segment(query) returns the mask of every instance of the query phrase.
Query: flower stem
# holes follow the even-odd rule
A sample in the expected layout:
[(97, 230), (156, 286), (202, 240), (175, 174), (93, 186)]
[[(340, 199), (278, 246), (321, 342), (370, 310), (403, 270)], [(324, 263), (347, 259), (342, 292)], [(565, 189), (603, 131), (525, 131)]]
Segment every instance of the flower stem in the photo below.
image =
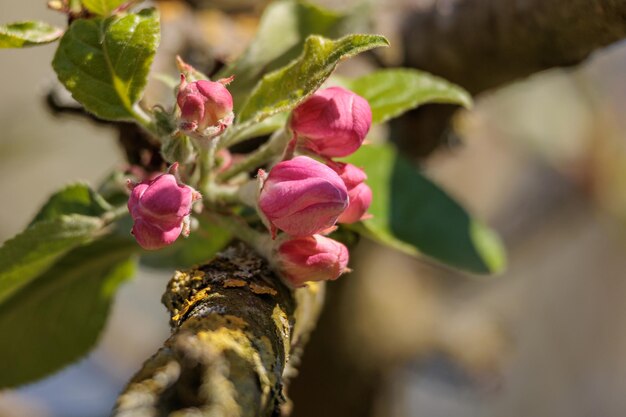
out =
[(211, 221), (217, 224), (227, 230), (240, 240), (246, 243), (261, 255), (270, 261), (272, 250), (271, 238), (269, 234), (257, 231), (251, 227), (241, 218), (232, 216), (219, 214), (215, 212), (205, 212), (205, 216)]
[(121, 218), (129, 213), (128, 209), (126, 205), (122, 205), (104, 213), (101, 217), (102, 221), (107, 225), (112, 223)]
[(268, 141), (262, 145), (256, 150), (248, 155), (245, 159), (231, 167), (217, 176), (217, 180), (223, 182), (231, 179), (242, 172), (247, 172), (268, 162), (277, 156), (281, 155), (286, 146), (289, 141), (290, 137), (286, 129), (280, 129), (275, 131)]
[(206, 199), (210, 194), (210, 152), (208, 148), (197, 147), (198, 157), (198, 161), (197, 161), (200, 174), (200, 177), (198, 181), (198, 189), (203, 195)]
[(216, 204), (236, 203), (240, 203), (239, 193), (239, 187), (230, 185), (218, 184), (215, 179), (215, 166), (216, 150), (219, 144), (219, 139), (213, 139), (205, 146), (198, 145), (196, 148), (199, 156), (198, 160), (198, 164), (200, 175), (197, 186), (205, 201), (210, 207)]
[(155, 123), (152, 117), (138, 104), (135, 104), (130, 110), (136, 122), (140, 126), (157, 139), (162, 142), (163, 140), (160, 133), (157, 128)]

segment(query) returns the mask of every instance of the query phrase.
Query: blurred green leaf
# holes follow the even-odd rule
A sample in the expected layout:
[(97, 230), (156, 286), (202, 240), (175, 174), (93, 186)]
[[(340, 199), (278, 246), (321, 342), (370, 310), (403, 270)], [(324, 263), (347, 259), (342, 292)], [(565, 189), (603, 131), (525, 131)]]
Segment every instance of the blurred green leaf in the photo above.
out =
[(33, 21), (20, 22), (3, 25), (0, 25), (0, 48), (19, 48), (44, 44), (50, 43), (60, 38), (63, 34), (63, 30), (43, 22)]
[(471, 96), (464, 89), (445, 80), (425, 72), (406, 68), (399, 68), (395, 69), (383, 69), (355, 79), (343, 81), (344, 86), (368, 100), (371, 107), (374, 123), (381, 123), (398, 116), (409, 110), (426, 103), (442, 103), (457, 104), (469, 108), (472, 104)]
[(231, 241), (232, 237), (230, 233), (216, 225), (209, 222), (203, 218), (199, 218), (199, 225), (198, 229), (193, 231), (188, 238), (181, 237), (173, 244), (157, 251), (146, 251), (142, 252), (141, 263), (151, 267), (172, 269), (179, 268), (186, 268), (209, 261), (215, 254), (221, 250)]
[(11, 387), (33, 381), (59, 369), (85, 355), (94, 345), (105, 324), (113, 297), (119, 284), (131, 277), (134, 271), (135, 263), (132, 258), (135, 245), (128, 239), (105, 238), (87, 246), (76, 249), (66, 255), (36, 280), (12, 295), (0, 305), (0, 333), (4, 339), (0, 346), (0, 357), (4, 358), (0, 363), (0, 388)]
[(24, 231), (6, 242), (0, 248), (0, 303), (12, 293), (45, 271), (59, 258), (76, 247), (87, 243), (93, 239), (105, 224), (100, 218), (80, 215), (63, 215), (56, 218), (35, 223)]
[(263, 74), (272, 71), (285, 65), (298, 56), (301, 51), (305, 40), (309, 35), (316, 34), (333, 38), (343, 35), (342, 24), (346, 19), (346, 15), (339, 14), (302, 1), (284, 0), (274, 2), (268, 5), (260, 20), (256, 36), (243, 54), (236, 60), (220, 71), (217, 78), (221, 78), (235, 75), (235, 80), (229, 85), (229, 89), (233, 95), (235, 104), (238, 108)]
[(111, 14), (110, 13), (128, 0), (81, 0), (83, 6), (93, 13), (102, 16), (107, 16)]
[(364, 168), (368, 176), (368, 183), (373, 192), (373, 200), (369, 211), (374, 217), (352, 227), (369, 238), (413, 255), (421, 253), (451, 266), (476, 273), (495, 273), (500, 271), (506, 266), (505, 252), (497, 234), (473, 218), (454, 200), (440, 188), (424, 176), (407, 161), (399, 156), (391, 145), (366, 145), (346, 160), (358, 166)]
[(138, 112), (136, 106), (141, 97), (147, 81), (149, 70), (159, 42), (160, 34), (158, 14), (155, 9), (147, 9), (135, 14), (129, 14), (123, 17), (84, 19), (75, 20), (62, 38), (52, 63), (59, 79), (72, 94), (86, 109), (102, 119), (113, 120), (130, 120), (137, 117)]
[(80, 183), (76, 183), (67, 186), (50, 197), (48, 201), (40, 210), (30, 225), (43, 220), (50, 220), (65, 214), (81, 214), (81, 215), (98, 217), (111, 210), (111, 206), (97, 193), (91, 189), (88, 185)]
[(249, 97), (238, 116), (238, 123), (243, 124), (247, 122), (251, 124), (278, 113), (289, 111), (318, 89), (333, 71), (340, 60), (344, 59), (374, 48), (388, 45), (388, 41), (383, 36), (354, 34), (346, 36), (337, 40), (332, 40), (319, 36), (309, 36), (304, 45), (304, 49), (299, 58), (282, 68), (264, 76), (251, 93)]

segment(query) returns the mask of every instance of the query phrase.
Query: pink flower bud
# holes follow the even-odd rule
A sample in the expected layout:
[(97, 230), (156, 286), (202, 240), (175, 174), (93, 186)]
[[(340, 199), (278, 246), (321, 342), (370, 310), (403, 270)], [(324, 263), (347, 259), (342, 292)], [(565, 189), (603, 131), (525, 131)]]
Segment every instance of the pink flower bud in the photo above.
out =
[(333, 87), (321, 90), (314, 94), (294, 110), (291, 117), (290, 126), (298, 138), (300, 146), (320, 155), (328, 157), (341, 157), (349, 155), (356, 151), (361, 145), (371, 126), (372, 115), (369, 103), (365, 99), (350, 91), (340, 87)]
[(349, 201), (349, 207), (338, 217), (338, 222), (347, 224), (357, 222), (367, 217), (366, 213), (372, 201), (372, 190), (363, 182), (368, 178), (363, 170), (349, 163), (332, 162), (330, 165), (344, 182), (348, 191)]
[[(176, 176), (171, 173), (165, 173), (152, 180), (147, 180), (135, 185), (129, 184), (133, 188), (127, 205), (134, 222), (132, 232), (140, 246), (148, 250), (158, 249), (174, 242), (181, 233), (188, 233), (189, 216), (193, 202), (201, 198), (199, 194), (191, 187), (178, 183)], [(177, 163), (172, 166), (171, 172), (176, 173)]]
[(233, 120), (233, 98), (225, 86), (230, 82), (232, 78), (215, 81), (202, 80), (186, 83), (185, 75), (181, 74), (181, 81), (177, 98), (177, 102), (181, 112), (179, 128), (186, 133), (195, 132), (201, 136), (212, 137), (222, 132)]
[(348, 224), (357, 222), (366, 218), (366, 213), (372, 201), (372, 192), (369, 186), (364, 183), (362, 183), (348, 191), (349, 201), (349, 207), (339, 216), (338, 221), (340, 223)]
[(348, 271), (347, 266), (349, 259), (348, 249), (341, 243), (327, 237), (315, 234), (311, 236), (293, 238), (285, 241), (278, 247), (277, 261), (279, 269), (284, 277), (292, 286), (297, 287), (303, 286), (306, 281), (314, 281), (335, 280), (343, 273)]
[(329, 167), (308, 157), (300, 156), (290, 160), (281, 162), (274, 166), (265, 180), (259, 193), (259, 207), (269, 225), (274, 237), (277, 228), (293, 236), (305, 236), (314, 234), (334, 225), (339, 215), (344, 211), (348, 204), (348, 196), (346, 187), (340, 177)]
[(331, 162), (329, 165), (340, 177), (343, 180), (346, 187), (349, 190), (355, 187), (365, 181), (367, 177), (366, 173), (361, 169), (352, 164), (347, 163), (335, 162)]

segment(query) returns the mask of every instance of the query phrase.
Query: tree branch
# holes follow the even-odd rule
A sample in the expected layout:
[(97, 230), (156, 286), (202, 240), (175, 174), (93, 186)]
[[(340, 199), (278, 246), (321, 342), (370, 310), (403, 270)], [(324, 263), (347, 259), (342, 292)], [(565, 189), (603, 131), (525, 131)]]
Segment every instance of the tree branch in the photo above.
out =
[(577, 64), (586, 58), (594, 51), (626, 37), (626, 0), (450, 0), (436, 2), (432, 7), (415, 12), (407, 19), (404, 33), (405, 49), (405, 63), (434, 73), (459, 84), (475, 94), (549, 68)]
[(241, 243), (228, 248), (208, 264), (188, 271), (178, 271), (168, 285), (163, 301), (170, 313), (173, 333), (160, 350), (144, 364), (119, 397), (114, 413), (117, 417), (160, 416), (277, 416), (289, 410), (286, 398), (285, 387), (298, 361), (301, 350), (316, 322), (323, 302), (324, 286), (316, 284), (292, 292), (278, 280), (265, 261)]
[[(423, 7), (408, 15), (403, 28), (404, 65), (426, 70), (461, 85), (474, 95), (549, 68), (574, 65), (580, 63), (594, 51), (626, 37), (626, 0), (431, 0), (428, 7)], [(432, 106), (426, 106), (421, 110), (413, 112), (397, 126), (404, 133), (410, 133), (410, 140), (415, 143), (415, 137), (432, 144), (421, 143), (418, 150), (412, 149), (414, 154), (425, 155), (438, 143), (442, 133), (446, 128), (452, 109), (434, 110)]]

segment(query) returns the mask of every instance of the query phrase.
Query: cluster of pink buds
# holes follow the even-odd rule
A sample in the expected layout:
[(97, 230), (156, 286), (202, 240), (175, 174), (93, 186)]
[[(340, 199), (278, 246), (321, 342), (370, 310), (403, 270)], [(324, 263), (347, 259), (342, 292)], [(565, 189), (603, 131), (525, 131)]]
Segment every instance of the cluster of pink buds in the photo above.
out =
[(371, 125), (372, 114), (368, 102), (351, 91), (338, 87), (332, 87), (317, 92), (293, 111), (289, 125), (294, 137), (291, 146), (297, 151), (311, 156), (298, 156), (275, 165), (268, 174), (259, 170), (260, 189), (258, 203), (261, 216), (275, 239), (279, 229), (290, 237), (277, 239), (277, 262), (284, 277), (292, 286), (300, 286), (307, 281), (333, 280), (347, 270), (348, 252), (344, 245), (323, 235), (332, 231), (336, 223), (353, 223), (363, 219), (372, 199), (371, 189), (365, 184), (366, 174), (354, 165), (334, 161), (330, 158), (349, 156), (361, 146)]
[(191, 187), (180, 183), (177, 178), (177, 164), (173, 164), (168, 173), (162, 174), (151, 180), (146, 180), (137, 184), (129, 183), (131, 193), (128, 203), (128, 208), (134, 223), (132, 233), (138, 242), (144, 249), (153, 250), (161, 248), (171, 244), (179, 237), (181, 233), (185, 236), (189, 234), (189, 217), (193, 203), (201, 198), (200, 194)]
[[(332, 87), (316, 92), (293, 111), (288, 126), (288, 131), (292, 138), (281, 162), (274, 165), (268, 173), (258, 170), (259, 183), (257, 207), (259, 215), (270, 231), (273, 242), (271, 249), (272, 262), (289, 285), (299, 287), (310, 281), (334, 280), (348, 270), (348, 249), (341, 243), (325, 236), (336, 229), (336, 223), (355, 223), (365, 218), (372, 199), (371, 189), (364, 183), (367, 177), (364, 171), (353, 165), (331, 159), (350, 155), (361, 146), (371, 125), (372, 116), (368, 101), (350, 91), (339, 87)], [(181, 183), (176, 171), (178, 164), (174, 163), (169, 172), (137, 184), (132, 184), (128, 207), (134, 222), (132, 232), (139, 244), (146, 249), (158, 249), (173, 243), (181, 234), (188, 235), (192, 204), (202, 196), (190, 186)], [(214, 81), (203, 80), (188, 82), (183, 73), (177, 95), (179, 132), (192, 137), (202, 145), (201, 139), (212, 140), (223, 132), (233, 121), (233, 102), (231, 94), (225, 87), (231, 79)], [(226, 148), (216, 151), (212, 167), (218, 174), (233, 167), (233, 157)], [(194, 69), (183, 62), (183, 68), (189, 73)]]

